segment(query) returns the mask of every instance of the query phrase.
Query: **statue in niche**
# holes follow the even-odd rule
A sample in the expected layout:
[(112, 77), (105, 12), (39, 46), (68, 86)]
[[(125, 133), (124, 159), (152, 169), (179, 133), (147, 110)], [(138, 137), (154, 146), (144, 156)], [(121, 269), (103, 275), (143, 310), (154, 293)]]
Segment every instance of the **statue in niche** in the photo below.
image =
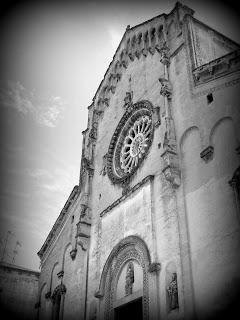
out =
[(178, 308), (179, 307), (178, 300), (178, 292), (177, 279), (177, 275), (176, 273), (172, 273), (172, 278), (170, 282), (168, 288), (167, 286), (167, 291), (169, 299), (169, 309), (170, 311)]
[(134, 266), (132, 262), (129, 262), (127, 268), (126, 275), (125, 290), (125, 294), (126, 296), (132, 294), (134, 279)]
[[(124, 108), (126, 108), (126, 109), (132, 106), (133, 92), (131, 91), (127, 92), (126, 91), (126, 95), (124, 99)], [(131, 78), (130, 77), (129, 82), (131, 82)]]
[(169, 99), (171, 98), (172, 92), (172, 86), (168, 79), (163, 78), (159, 78), (159, 83), (160, 81), (161, 85), (160, 95), (162, 95), (168, 98)]

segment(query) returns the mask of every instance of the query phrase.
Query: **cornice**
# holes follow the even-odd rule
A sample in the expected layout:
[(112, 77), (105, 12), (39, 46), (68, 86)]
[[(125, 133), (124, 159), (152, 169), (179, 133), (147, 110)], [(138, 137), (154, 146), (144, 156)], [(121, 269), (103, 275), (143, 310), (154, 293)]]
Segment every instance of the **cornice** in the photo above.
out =
[(0, 268), (7, 271), (8, 272), (16, 271), (17, 272), (20, 274), (24, 274), (33, 275), (39, 278), (40, 274), (40, 272), (33, 270), (25, 268), (20, 266), (9, 264), (10, 263), (1, 262), (0, 264)]
[(52, 228), (39, 252), (37, 253), (41, 260), (49, 247), (50, 247), (56, 237), (64, 224), (68, 216), (68, 213), (70, 208), (75, 201), (79, 192), (79, 186), (74, 186), (74, 187), (70, 195), (65, 204), (58, 217)]
[(213, 60), (206, 64), (200, 66), (196, 68), (192, 71), (195, 85), (203, 84), (216, 79), (220, 77), (223, 77), (229, 74), (240, 70), (240, 49), (239, 49)]
[(110, 211), (119, 204), (127, 198), (133, 193), (137, 190), (142, 186), (150, 181), (152, 181), (154, 177), (153, 175), (149, 175), (146, 177), (129, 190), (128, 191), (128, 192), (119, 198), (115, 201), (109, 206), (100, 213), (100, 217), (102, 218), (103, 217)]

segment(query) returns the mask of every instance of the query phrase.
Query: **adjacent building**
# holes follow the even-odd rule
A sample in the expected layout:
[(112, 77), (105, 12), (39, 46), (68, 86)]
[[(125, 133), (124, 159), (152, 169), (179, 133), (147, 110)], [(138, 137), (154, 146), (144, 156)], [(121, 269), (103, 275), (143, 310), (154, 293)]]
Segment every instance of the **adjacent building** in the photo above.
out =
[(0, 267), (0, 297), (1, 315), (2, 319), (21, 319), (28, 320), (37, 319), (38, 304), (37, 306), (35, 301), (38, 301), (38, 288), (39, 272), (11, 264), (3, 262), (1, 262)]

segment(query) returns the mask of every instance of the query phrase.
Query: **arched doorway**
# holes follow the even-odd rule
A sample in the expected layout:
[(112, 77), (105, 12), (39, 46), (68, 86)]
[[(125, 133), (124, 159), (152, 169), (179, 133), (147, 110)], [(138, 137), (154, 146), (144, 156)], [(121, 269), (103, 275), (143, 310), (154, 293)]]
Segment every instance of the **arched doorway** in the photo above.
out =
[(145, 320), (149, 318), (149, 292), (148, 269), (150, 262), (150, 255), (145, 242), (137, 236), (129, 236), (121, 241), (118, 245), (114, 247), (107, 260), (103, 269), (100, 284), (99, 291), (97, 295), (100, 299), (100, 319), (118, 320), (122, 319), (126, 320), (135, 318), (141, 320), (141, 319)]

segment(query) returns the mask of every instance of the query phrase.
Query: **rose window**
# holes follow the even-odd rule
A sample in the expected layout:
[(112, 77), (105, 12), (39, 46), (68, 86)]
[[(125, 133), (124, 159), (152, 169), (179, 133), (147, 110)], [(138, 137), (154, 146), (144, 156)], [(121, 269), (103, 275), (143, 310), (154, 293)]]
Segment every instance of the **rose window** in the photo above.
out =
[(151, 120), (148, 116), (144, 116), (137, 120), (128, 132), (127, 136), (125, 138), (121, 152), (120, 159), (121, 168), (123, 169), (125, 173), (130, 173), (134, 167), (137, 167), (140, 158), (142, 158), (147, 149), (150, 140), (149, 139), (151, 132)]
[(152, 142), (153, 134), (152, 111), (152, 105), (147, 101), (140, 101), (127, 110), (120, 121), (114, 133), (110, 143), (107, 159), (107, 170), (109, 178), (115, 183), (123, 183), (138, 169), (148, 152)]

